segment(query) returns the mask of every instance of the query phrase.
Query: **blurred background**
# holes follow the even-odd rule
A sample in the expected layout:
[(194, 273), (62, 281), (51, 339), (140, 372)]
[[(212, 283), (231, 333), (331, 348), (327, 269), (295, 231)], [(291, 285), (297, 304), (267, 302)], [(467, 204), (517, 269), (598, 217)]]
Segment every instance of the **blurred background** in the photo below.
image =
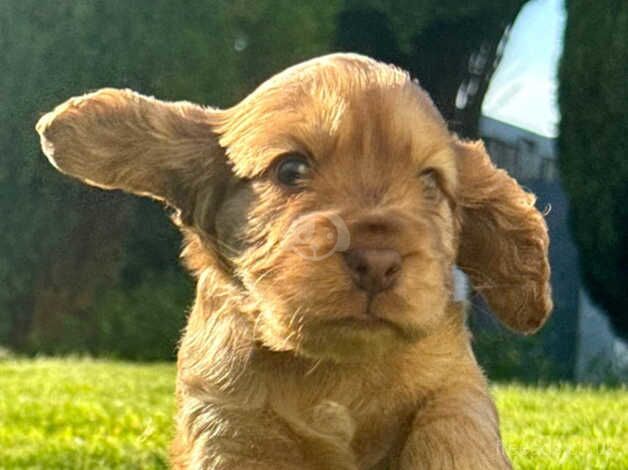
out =
[(491, 379), (531, 382), (570, 381), (615, 382), (628, 380), (628, 142), (628, 3), (623, 0), (464, 0), (340, 0), (295, 2), (290, 0), (82, 1), (21, 0), (0, 2), (0, 339), (4, 354), (83, 354), (138, 360), (171, 360), (194, 292), (191, 280), (179, 266), (180, 237), (159, 203), (90, 188), (57, 173), (41, 155), (34, 125), (40, 115), (67, 98), (106, 86), (127, 87), (162, 99), (185, 100), (222, 107), (236, 103), (262, 81), (287, 66), (332, 51), (356, 51), (408, 69), (429, 92), (453, 131), (467, 138), (483, 137), (494, 160), (537, 194), (550, 228), (555, 313), (541, 334), (527, 338), (502, 330), (486, 312), (487, 308), (471, 291), (474, 349)]

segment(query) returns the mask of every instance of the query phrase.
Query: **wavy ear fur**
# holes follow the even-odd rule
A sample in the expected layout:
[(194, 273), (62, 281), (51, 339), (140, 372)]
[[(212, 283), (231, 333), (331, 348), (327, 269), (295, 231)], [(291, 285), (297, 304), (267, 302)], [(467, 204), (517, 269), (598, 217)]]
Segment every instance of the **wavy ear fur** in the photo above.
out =
[(193, 210), (198, 198), (202, 196), (205, 207), (213, 199), (229, 173), (223, 152), (211, 127), (218, 112), (185, 102), (165, 102), (141, 95), (130, 90), (102, 89), (97, 92), (70, 99), (42, 117), (37, 124), (43, 150), (52, 164), (62, 172), (95, 186), (107, 189), (118, 189), (163, 200), (182, 211), (183, 216)]
[(542, 214), (534, 206), (536, 197), (524, 191), (504, 170), (497, 169), (492, 163), (482, 143), (456, 141), (454, 147), (456, 152), (459, 177), (458, 202), (461, 213), (461, 230), (459, 251), (457, 263), (466, 272), (475, 288), (487, 301), (491, 309), (504, 324), (513, 329), (525, 333), (532, 333), (542, 326), (552, 309), (547, 228)]

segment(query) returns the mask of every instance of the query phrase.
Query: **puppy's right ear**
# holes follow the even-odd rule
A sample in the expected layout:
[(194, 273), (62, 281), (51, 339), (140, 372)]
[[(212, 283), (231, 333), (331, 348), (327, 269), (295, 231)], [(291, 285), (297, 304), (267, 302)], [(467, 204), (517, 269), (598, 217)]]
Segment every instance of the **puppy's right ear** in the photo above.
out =
[(70, 99), (42, 117), (36, 126), (44, 153), (56, 168), (91, 185), (107, 189), (119, 189), (165, 201), (182, 212), (183, 218), (192, 212), (202, 192), (205, 207), (221, 189), (230, 174), (223, 151), (218, 144), (213, 128), (220, 112), (185, 102), (165, 102), (141, 95), (129, 90), (103, 89), (97, 92)]

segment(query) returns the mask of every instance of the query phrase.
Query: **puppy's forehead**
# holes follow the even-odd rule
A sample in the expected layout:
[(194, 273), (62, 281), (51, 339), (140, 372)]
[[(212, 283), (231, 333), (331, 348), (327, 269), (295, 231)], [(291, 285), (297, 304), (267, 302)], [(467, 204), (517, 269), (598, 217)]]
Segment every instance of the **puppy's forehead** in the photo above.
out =
[(221, 135), (220, 143), (225, 148), (237, 174), (243, 177), (253, 177), (265, 171), (279, 155), (291, 152), (305, 153), (316, 161), (346, 155), (352, 159), (359, 158), (377, 160), (404, 159), (406, 164), (429, 165), (430, 157), (448, 150), (451, 138), (443, 120), (429, 98), (403, 70), (354, 54), (334, 54), (309, 61), (287, 69), (267, 81), (236, 106), (225, 111), (220, 125), (217, 130)]

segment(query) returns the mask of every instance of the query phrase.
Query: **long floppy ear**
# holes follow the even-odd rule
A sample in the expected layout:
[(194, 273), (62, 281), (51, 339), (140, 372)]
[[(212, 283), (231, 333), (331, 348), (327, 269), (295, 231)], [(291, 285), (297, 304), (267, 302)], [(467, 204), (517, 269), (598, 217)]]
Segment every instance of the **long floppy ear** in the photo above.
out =
[(206, 206), (216, 199), (215, 195), (227, 179), (229, 172), (223, 152), (212, 129), (215, 111), (185, 102), (163, 102), (128, 90), (102, 89), (97, 92), (70, 99), (42, 117), (36, 126), (44, 153), (56, 168), (91, 185), (107, 189), (118, 189), (163, 200), (181, 211), (183, 218), (194, 210), (198, 197), (202, 197)]
[(542, 214), (534, 207), (535, 197), (525, 191), (503, 170), (497, 169), (492, 163), (481, 142), (469, 142), (455, 141), (454, 146), (456, 151), (459, 177), (458, 202), (461, 212), (461, 229), (459, 251), (457, 263), (466, 272), (475, 288), (485, 298), (491, 309), (505, 325), (520, 332), (532, 333), (542, 326), (552, 309), (551, 290), (549, 281), (550, 271), (547, 255), (549, 242), (546, 225)]

